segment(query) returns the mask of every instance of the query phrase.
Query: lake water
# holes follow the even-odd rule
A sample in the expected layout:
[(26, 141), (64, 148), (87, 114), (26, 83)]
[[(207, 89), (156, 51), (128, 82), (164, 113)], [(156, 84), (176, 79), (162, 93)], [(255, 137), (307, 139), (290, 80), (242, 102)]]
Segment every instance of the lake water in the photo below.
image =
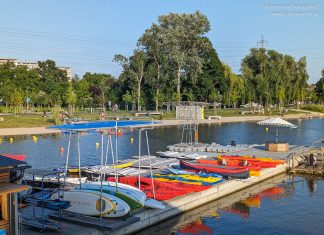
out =
[[(14, 137), (14, 141), (11, 144), (6, 137), (0, 145), (0, 153), (26, 154), (28, 156), (27, 161), (33, 168), (40, 169), (50, 169), (64, 165), (66, 156), (69, 134), (58, 134), (56, 135), (50, 135), (38, 136), (38, 141), (33, 141), (32, 136), (20, 137)], [(261, 144), (275, 139), (275, 129), (270, 127), (267, 133), (265, 127), (256, 125), (255, 122), (242, 122), (240, 123), (231, 123), (203, 125), (199, 125), (199, 142), (206, 143), (216, 142), (225, 145), (234, 140), (238, 143), (247, 144)], [(310, 145), (313, 141), (324, 137), (324, 119), (314, 119), (310, 120), (291, 120), (292, 123), (299, 127), (296, 129), (279, 128), (279, 141), (287, 141), (291, 144), (300, 145)], [(148, 131), (150, 150), (151, 154), (161, 150), (166, 150), (167, 145), (178, 143), (181, 141), (182, 127), (178, 126), (173, 126), (169, 127), (159, 127)], [(95, 143), (100, 143), (101, 139), (100, 135), (96, 133), (85, 133), (80, 136), (81, 156), (81, 165), (91, 165), (100, 163), (100, 153), (101, 147), (97, 148)], [(125, 135), (118, 137), (118, 159), (125, 159), (138, 154), (138, 131), (125, 130)], [(77, 158), (77, 135), (72, 135), (71, 145), (70, 166), (76, 166), (78, 161)], [(142, 135), (142, 154), (146, 154), (145, 131)], [(62, 146), (66, 151), (62, 154), (60, 150)], [(115, 136), (112, 141), (115, 143)], [(130, 138), (134, 139), (133, 144)], [(105, 138), (104, 143), (107, 143)]]
[(251, 187), (243, 191), (231, 195), (186, 213), (138, 233), (138, 235), (152, 234), (159, 235), (172, 234), (183, 235), (196, 234), (239, 235), (250, 235), (254, 234), (271, 235), (320, 235), (324, 234), (324, 179), (318, 178), (296, 176), (294, 177), (283, 174), (274, 178)]
[[(266, 182), (211, 203), (143, 231), (140, 235), (149, 234), (161, 235), (170, 234), (238, 234), (242, 235), (259, 234), (295, 234), (299, 235), (306, 234), (324, 234), (324, 179), (319, 179), (281, 175)], [(69, 135), (60, 134), (54, 135), (38, 136), (38, 141), (33, 141), (32, 136), (22, 137), (15, 137), (11, 144), (6, 138), (0, 145), (1, 153), (20, 153), (28, 155), (27, 162), (37, 169), (49, 169), (62, 166), (65, 162), (68, 139)], [(244, 144), (261, 144), (275, 139), (275, 129), (269, 128), (268, 133), (264, 127), (258, 126), (252, 122), (238, 123), (199, 125), (199, 141), (206, 143), (216, 142), (222, 144), (229, 144), (232, 140)], [(291, 122), (297, 125), (298, 129), (290, 129), (280, 128), (279, 133), (279, 140), (288, 142), (296, 145), (309, 145), (315, 140), (324, 138), (324, 119), (313, 119), (311, 120), (292, 120)], [(166, 145), (179, 143), (181, 139), (182, 127), (161, 127), (148, 131), (151, 154), (161, 150), (166, 150)], [(80, 136), (81, 148), (81, 165), (100, 164), (100, 148), (95, 148), (101, 137), (96, 133), (88, 133)], [(118, 138), (118, 155), (121, 160), (138, 154), (138, 131), (126, 130), (125, 134)], [(77, 165), (77, 138), (74, 134), (71, 143), (71, 157), (70, 166)], [(144, 142), (141, 154), (147, 154), (146, 144)], [(64, 155), (59, 151), (62, 146), (65, 150)], [(133, 144), (131, 138), (135, 139)]]

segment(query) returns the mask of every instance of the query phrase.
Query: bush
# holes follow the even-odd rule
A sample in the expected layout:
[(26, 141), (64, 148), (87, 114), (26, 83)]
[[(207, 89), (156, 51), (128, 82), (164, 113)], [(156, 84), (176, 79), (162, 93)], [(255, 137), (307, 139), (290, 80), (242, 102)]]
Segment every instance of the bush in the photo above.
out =
[(307, 105), (303, 105), (301, 108), (301, 109), (315, 112), (319, 112), (324, 113), (324, 107), (323, 105), (309, 104)]

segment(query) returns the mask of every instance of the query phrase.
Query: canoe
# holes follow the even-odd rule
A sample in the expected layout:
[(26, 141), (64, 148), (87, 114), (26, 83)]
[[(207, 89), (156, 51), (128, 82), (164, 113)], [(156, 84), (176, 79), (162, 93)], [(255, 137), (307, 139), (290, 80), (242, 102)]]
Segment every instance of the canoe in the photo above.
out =
[[(90, 191), (74, 190), (69, 190), (71, 191), (66, 191), (65, 190), (63, 199), (70, 202), (70, 207), (66, 209), (67, 211), (80, 214), (92, 216), (100, 216), (100, 206), (101, 208), (101, 213), (104, 214), (108, 213), (114, 210), (114, 203), (108, 198), (102, 195), (102, 199), (100, 203), (100, 195)], [(51, 199), (52, 200), (58, 199), (58, 195), (59, 194), (56, 193), (52, 194)]]
[[(115, 187), (114, 187), (106, 185), (103, 185), (103, 193), (109, 194), (114, 196), (126, 202), (129, 206), (131, 210), (135, 210), (136, 209), (141, 208), (145, 205), (144, 204), (136, 195), (137, 194), (133, 194), (130, 192), (129, 191), (125, 192), (125, 189), (118, 188), (117, 190)], [(100, 192), (100, 185), (88, 184), (82, 184), (82, 189), (91, 190), (98, 192)]]
[(26, 155), (22, 154), (0, 154), (1, 155), (15, 160), (24, 161), (26, 159)]
[(217, 166), (213, 165), (201, 164), (189, 163), (181, 160), (180, 163), (180, 167), (183, 169), (188, 169), (200, 171), (203, 171), (207, 173), (215, 173), (223, 176), (224, 177), (228, 177), (240, 179), (245, 179), (249, 178), (249, 170), (245, 169), (234, 168), (225, 166)]
[(249, 163), (256, 164), (260, 166), (262, 168), (275, 168), (277, 164), (273, 162), (268, 162), (256, 159), (257, 158), (243, 158), (239, 156), (222, 156), (217, 158), (220, 160), (224, 158), (227, 162), (227, 160), (244, 161), (246, 160)]
[(230, 159), (237, 160), (257, 161), (255, 162), (260, 161), (262, 163), (266, 163), (278, 165), (286, 163), (285, 162), (285, 160), (280, 160), (269, 158), (255, 158), (248, 156), (220, 156), (220, 158)]
[[(259, 171), (263, 168), (257, 164), (249, 163), (249, 161), (247, 166), (243, 166), (242, 163), (244, 162), (240, 161), (232, 160), (227, 160), (227, 162), (226, 166), (239, 168), (251, 170), (255, 171)], [(220, 161), (219, 160), (205, 159), (200, 159), (196, 161), (201, 164), (206, 164), (215, 165), (217, 166), (222, 165)]]

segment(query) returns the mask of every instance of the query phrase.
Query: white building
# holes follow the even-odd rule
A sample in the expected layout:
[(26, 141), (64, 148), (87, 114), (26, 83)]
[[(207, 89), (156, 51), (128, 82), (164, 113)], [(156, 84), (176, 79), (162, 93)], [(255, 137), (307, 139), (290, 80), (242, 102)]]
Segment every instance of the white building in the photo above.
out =
[[(29, 69), (34, 69), (38, 68), (38, 63), (36, 62), (18, 61), (17, 59), (7, 58), (0, 58), (0, 65), (8, 62), (8, 61), (12, 62), (17, 66), (25, 66)], [(69, 67), (58, 67), (58, 68), (67, 72), (67, 76), (70, 82), (72, 79), (72, 69)]]

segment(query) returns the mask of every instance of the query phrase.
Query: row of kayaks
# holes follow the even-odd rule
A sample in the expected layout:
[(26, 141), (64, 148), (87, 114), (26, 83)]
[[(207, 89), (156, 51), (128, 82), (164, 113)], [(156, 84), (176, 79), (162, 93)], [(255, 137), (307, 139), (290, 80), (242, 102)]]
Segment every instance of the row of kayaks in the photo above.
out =
[[(70, 212), (93, 216), (101, 216), (111, 218), (126, 216), (130, 211), (145, 207), (160, 209), (164, 209), (165, 205), (159, 201), (168, 200), (191, 193), (203, 191), (222, 182), (227, 178), (245, 179), (253, 175), (258, 175), (263, 168), (275, 167), (279, 164), (283, 164), (285, 161), (265, 158), (256, 158), (245, 156), (221, 156), (217, 158), (207, 159), (198, 159), (192, 162), (181, 160), (177, 166), (172, 166), (158, 173), (153, 174), (152, 178), (148, 176), (135, 176), (109, 177), (101, 184), (98, 182), (92, 182), (82, 183), (81, 186), (75, 187), (62, 193), (56, 193), (52, 194), (51, 198), (56, 204), (58, 199), (70, 202), (69, 207), (64, 209)], [(224, 158), (226, 163), (224, 165)]]

